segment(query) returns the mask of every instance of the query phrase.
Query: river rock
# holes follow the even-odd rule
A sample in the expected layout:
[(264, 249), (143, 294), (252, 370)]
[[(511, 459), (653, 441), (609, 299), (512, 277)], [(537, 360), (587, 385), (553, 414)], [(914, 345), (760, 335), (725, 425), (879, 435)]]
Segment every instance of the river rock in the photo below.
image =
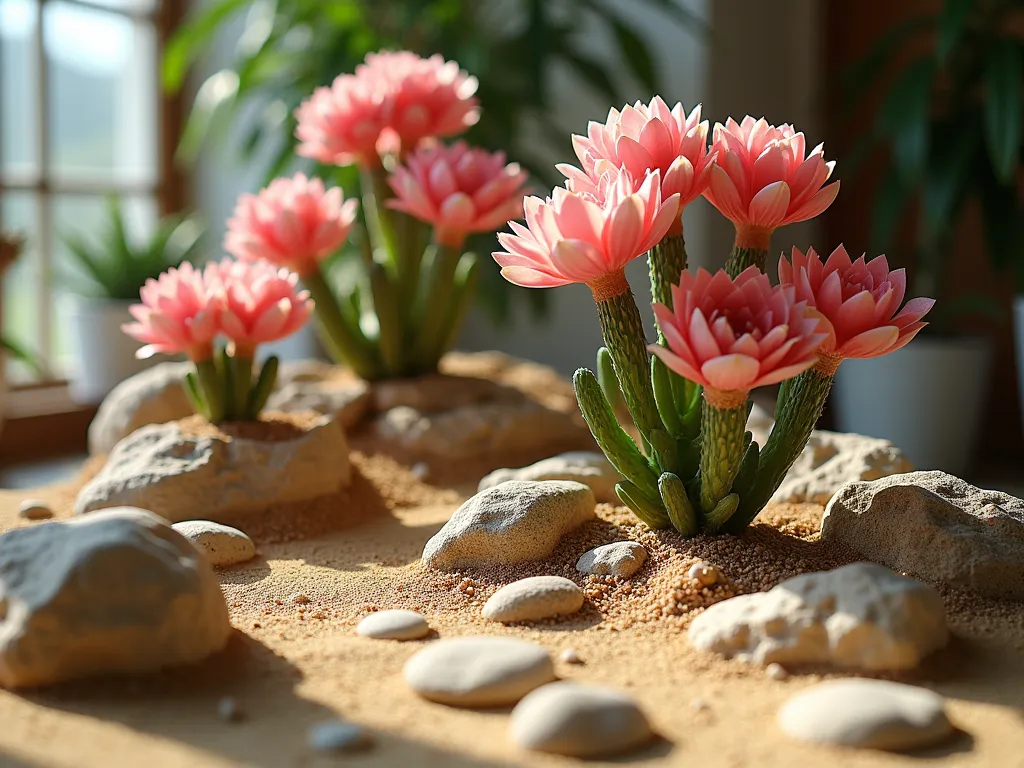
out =
[(135, 673), (199, 661), (224, 648), (232, 631), (222, 591), (207, 560), (163, 520), (145, 510), (120, 507), (78, 518), (13, 530), (0, 536), (0, 596), (6, 613), (0, 629), (0, 685), (7, 688), (45, 685), (80, 677), (113, 673)]
[(361, 636), (378, 639), (405, 640), (419, 639), (430, 633), (430, 628), (425, 618), (415, 611), (402, 609), (391, 609), (372, 613), (360, 621), (356, 629), (357, 634)]
[(614, 755), (643, 746), (653, 738), (653, 732), (647, 719), (635, 701), (628, 695), (615, 689), (573, 682), (555, 682), (541, 687), (526, 695), (511, 712), (510, 733), (513, 742), (521, 748), (579, 758), (598, 758)]
[(425, 545), (422, 558), (427, 566), (440, 570), (447, 570), (500, 563), (508, 564), (541, 560), (550, 555), (563, 535), (595, 517), (596, 504), (593, 493), (588, 486), (570, 481), (510, 481), (477, 494), (465, 502)]
[(692, 644), (701, 649), (764, 666), (774, 662), (784, 666), (814, 664), (866, 670), (898, 670), (916, 667), (924, 657), (947, 644), (948, 635), (943, 604), (938, 592), (929, 585), (902, 576), (874, 563), (855, 563), (831, 571), (803, 574), (782, 582), (767, 592), (738, 596), (710, 606), (692, 622), (687, 636)]
[(54, 516), (53, 510), (46, 502), (36, 499), (26, 499), (20, 504), (18, 512), (20, 518), (34, 521), (50, 519)]
[(482, 615), (489, 620), (505, 623), (540, 620), (557, 616), (576, 614), (582, 607), (585, 599), (583, 591), (573, 582), (567, 578), (556, 576), (538, 576), (525, 578), (511, 583), (501, 588), (488, 599), (482, 609)]
[(498, 469), (483, 477), (478, 486), (478, 490), (482, 491), (510, 480), (530, 480), (535, 481), (558, 480), (570, 480), (588, 485), (594, 493), (597, 502), (618, 504), (615, 486), (622, 478), (604, 455), (596, 452), (577, 451), (560, 454), (519, 469)]
[(373, 738), (365, 728), (357, 724), (336, 719), (319, 722), (310, 727), (307, 733), (307, 741), (310, 747), (317, 752), (330, 753), (345, 753), (366, 750), (373, 746)]
[(256, 554), (256, 546), (250, 537), (238, 529), (207, 520), (191, 520), (172, 524), (172, 528), (202, 551), (211, 565), (225, 567), (251, 560)]
[(444, 704), (471, 707), (493, 707), (511, 705), (536, 688), (555, 679), (554, 667), (548, 652), (540, 646), (521, 640), (502, 637), (480, 637), (471, 636), (443, 639), (419, 651), (406, 662), (403, 673), (406, 683), (421, 697)]
[(597, 547), (583, 554), (576, 563), (576, 570), (584, 574), (605, 576), (609, 575), (619, 578), (628, 578), (635, 574), (644, 564), (648, 556), (648, 552), (640, 543), (633, 541), (619, 541)]
[(351, 472), (344, 432), (332, 418), (323, 416), (293, 439), (270, 441), (184, 433), (179, 423), (154, 424), (137, 430), (116, 445), (98, 475), (81, 489), (75, 503), (75, 514), (82, 514), (109, 507), (136, 506), (148, 509), (175, 523), (196, 518), (198, 512), (214, 522), (233, 522), (247, 514), (276, 505), (298, 502), (337, 492), (350, 482)]
[(858, 482), (845, 485), (828, 504), (822, 522), (822, 540), (841, 542), (865, 557), (931, 581), (966, 588), (984, 596), (1024, 600), (1024, 501), (1005, 493), (980, 489), (942, 471), (927, 471), (894, 476), (871, 482)]
[(844, 679), (824, 682), (799, 692), (788, 700), (778, 714), (778, 726), (790, 736), (802, 741), (825, 745), (897, 751), (903, 751), (930, 746), (947, 738), (955, 731), (945, 712), (943, 698), (930, 690), (887, 681), (863, 679)]
[(897, 474), (911, 472), (914, 468), (902, 451), (887, 440), (859, 435), (815, 430), (812, 434), (807, 445), (774, 495), (773, 501), (782, 502), (826, 504), (840, 487), (848, 482), (859, 481), (870, 481)]

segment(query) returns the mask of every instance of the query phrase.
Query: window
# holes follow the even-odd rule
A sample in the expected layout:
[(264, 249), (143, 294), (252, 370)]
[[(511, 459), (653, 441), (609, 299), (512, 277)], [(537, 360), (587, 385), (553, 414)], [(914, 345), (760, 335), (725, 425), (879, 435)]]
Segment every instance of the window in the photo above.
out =
[[(163, 99), (159, 89), (159, 54), (167, 32), (180, 18), (184, 0), (0, 0), (0, 227), (23, 232), (29, 241), (23, 255), (5, 277), (3, 303), (4, 334), (33, 350), (54, 374), (61, 374), (69, 351), (60, 319), (60, 306), (74, 273), (60, 234), (73, 231), (89, 239), (106, 224), (104, 198), (112, 194), (120, 197), (129, 227), (144, 235), (161, 213), (181, 208), (181, 184), (171, 171), (179, 104)], [(15, 378), (25, 375), (8, 367)]]

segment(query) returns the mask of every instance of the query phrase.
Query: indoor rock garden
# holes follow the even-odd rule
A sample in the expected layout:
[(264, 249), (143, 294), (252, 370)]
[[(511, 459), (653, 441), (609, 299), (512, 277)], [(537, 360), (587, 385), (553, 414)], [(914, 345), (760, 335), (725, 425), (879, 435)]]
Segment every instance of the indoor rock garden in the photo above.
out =
[[(114, 754), (135, 765), (313, 765), (340, 759), (368, 765), (570, 765), (582, 759), (668, 765), (897, 765), (905, 752), (953, 765), (1018, 765), (1024, 735), (1020, 713), (1024, 658), (1024, 501), (936, 471), (916, 472), (897, 447), (883, 440), (814, 430), (842, 362), (885, 355), (914, 342), (934, 302), (907, 294), (906, 275), (879, 255), (771, 249), (773, 230), (821, 215), (840, 193), (831, 162), (795, 128), (748, 117), (715, 123), (659, 97), (614, 109), (573, 139), (578, 163), (558, 166), (566, 181), (541, 198), (516, 162), (457, 138), (481, 116), (474, 77), (441, 58), (382, 51), (309, 95), (296, 111), (299, 155), (349, 171), (359, 189), (296, 173), (239, 198), (223, 245), (229, 257), (205, 264), (182, 263), (147, 282), (123, 332), (140, 343), (139, 356), (175, 357), (125, 381), (105, 400), (89, 432), (92, 457), (74, 483), (2, 497), (0, 667), (1, 754), (21, 765), (110, 765)], [(452, 352), (486, 258), (465, 247), (470, 236), (498, 232), (494, 257), (506, 281), (533, 289), (585, 283), (605, 340), (593, 366), (564, 381), (551, 369), (502, 355)], [(701, 195), (735, 226), (735, 244), (714, 272), (689, 268), (681, 212)], [(313, 322), (332, 362), (281, 363), (262, 349)], [(624, 270), (635, 259), (647, 260), (656, 326), (645, 326)], [(327, 260), (346, 244), (359, 250), (360, 269), (339, 280)], [(774, 416), (751, 403), (752, 390), (778, 385)]]

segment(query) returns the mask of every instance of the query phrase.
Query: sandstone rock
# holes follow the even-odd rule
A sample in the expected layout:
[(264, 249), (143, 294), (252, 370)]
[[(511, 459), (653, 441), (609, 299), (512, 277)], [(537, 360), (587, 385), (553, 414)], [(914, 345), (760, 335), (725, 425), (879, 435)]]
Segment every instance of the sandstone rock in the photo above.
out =
[(923, 658), (946, 644), (948, 636), (942, 599), (932, 587), (871, 563), (857, 563), (830, 571), (805, 574), (788, 579), (767, 592), (738, 596), (710, 606), (691, 623), (688, 636), (693, 646), (764, 666), (774, 662), (782, 665), (823, 664), (867, 670), (896, 670), (916, 667)]
[(424, 637), (431, 631), (426, 619), (420, 614), (411, 610), (394, 609), (380, 611), (372, 613), (361, 620), (356, 629), (357, 635), (379, 639), (405, 640), (418, 639)]
[(333, 493), (349, 483), (351, 473), (345, 436), (339, 425), (326, 415), (294, 439), (271, 441), (186, 434), (177, 423), (151, 425), (137, 430), (115, 446), (102, 470), (80, 491), (75, 504), (76, 515), (122, 505), (143, 507), (175, 522), (194, 519), (198, 513), (215, 522), (232, 522), (243, 515), (275, 505), (301, 501)]
[(954, 729), (945, 712), (942, 697), (926, 689), (881, 680), (847, 679), (823, 682), (796, 694), (788, 700), (778, 714), (778, 726), (790, 736), (798, 740), (825, 745), (901, 751), (924, 747), (940, 742), (951, 735)]
[(54, 514), (49, 505), (42, 501), (35, 499), (25, 499), (19, 507), (19, 517), (29, 520), (43, 520), (52, 518)]
[(946, 583), (994, 598), (1024, 599), (1024, 501), (1004, 493), (980, 489), (941, 471), (928, 471), (895, 476), (872, 482), (858, 482), (845, 485), (828, 504), (822, 522), (822, 539), (840, 542), (866, 557), (933, 582)]
[(553, 576), (536, 576), (522, 579), (511, 583), (501, 588), (488, 599), (482, 609), (482, 615), (489, 620), (505, 623), (539, 620), (552, 617), (577, 613), (582, 608), (585, 598), (583, 591), (572, 581), (563, 577)]
[(572, 682), (555, 682), (541, 687), (526, 695), (513, 709), (510, 720), (511, 740), (522, 748), (580, 758), (596, 758), (614, 755), (643, 746), (652, 739), (653, 733), (649, 722), (633, 699), (623, 692), (609, 688)]
[(816, 430), (812, 434), (806, 448), (790, 470), (782, 484), (773, 497), (775, 502), (805, 502), (826, 504), (838, 489), (848, 482), (876, 480), (888, 476), (913, 471), (913, 466), (900, 450), (889, 441), (865, 436)]
[(558, 480), (570, 480), (588, 485), (594, 493), (596, 500), (600, 503), (619, 503), (615, 491), (615, 486), (622, 478), (602, 453), (578, 451), (560, 454), (519, 469), (498, 469), (483, 477), (478, 486), (478, 490), (482, 491), (510, 480), (531, 480), (535, 481)]
[(275, 390), (267, 400), (266, 410), (288, 413), (311, 411), (333, 416), (344, 430), (351, 429), (365, 417), (372, 404), (372, 394), (369, 385), (365, 381), (339, 375), (340, 368), (320, 361), (310, 360), (282, 364)]
[(204, 554), (211, 565), (224, 567), (248, 561), (256, 556), (256, 547), (251, 538), (238, 529), (207, 520), (191, 520), (172, 524), (172, 528), (189, 541)]
[(308, 745), (315, 751), (329, 753), (341, 753), (358, 751), (370, 748), (373, 744), (373, 740), (368, 731), (358, 724), (350, 723), (339, 719), (320, 722), (310, 727), (307, 736)]
[(0, 536), (0, 596), (6, 614), (0, 628), (0, 685), (9, 688), (46, 685), (78, 677), (115, 673), (137, 673), (201, 660), (225, 647), (232, 630), (222, 592), (208, 562), (187, 541), (151, 512), (121, 507), (67, 521), (13, 530)]
[(594, 575), (609, 575), (621, 578), (628, 578), (635, 574), (647, 560), (648, 554), (643, 545), (633, 541), (620, 541), (600, 546), (583, 554), (576, 563), (576, 570), (582, 573)]
[(499, 563), (515, 563), (541, 560), (551, 554), (562, 535), (595, 518), (595, 498), (589, 487), (570, 481), (511, 481), (479, 493), (465, 502), (426, 544), (422, 559), (427, 566), (440, 570), (446, 570)]
[(532, 690), (555, 679), (554, 667), (548, 652), (540, 646), (521, 640), (502, 637), (469, 637), (443, 639), (414, 654), (406, 663), (403, 672), (406, 683), (420, 696), (439, 703), (470, 707), (493, 707), (513, 704)]
[(103, 401), (89, 428), (88, 437), (89, 452), (93, 455), (109, 453), (120, 440), (140, 427), (179, 420), (192, 414), (193, 410), (182, 388), (185, 375), (192, 367), (190, 363), (167, 362), (155, 365), (121, 382)]

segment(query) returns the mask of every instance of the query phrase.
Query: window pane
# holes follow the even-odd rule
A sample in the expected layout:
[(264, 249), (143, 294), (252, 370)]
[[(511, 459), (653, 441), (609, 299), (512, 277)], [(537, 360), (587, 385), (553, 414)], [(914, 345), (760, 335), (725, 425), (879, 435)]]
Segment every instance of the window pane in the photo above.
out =
[[(3, 192), (0, 196), (0, 221), (4, 230), (20, 233), (26, 240), (26, 246), (17, 262), (9, 268), (4, 276), (3, 295), (3, 332), (4, 336), (32, 350), (38, 350), (38, 245), (36, 235), (38, 204), (33, 193)], [(8, 356), (7, 371), (14, 378), (25, 378), (26, 369)]]
[(58, 178), (81, 178), (138, 182), (155, 182), (157, 173), (156, 146), (158, 126), (156, 43), (152, 25), (135, 21), (123, 16), (53, 0), (44, 6), (44, 40), (49, 70), (49, 126), (54, 176)]
[[(53, 218), (55, 233), (54, 284), (56, 297), (55, 304), (59, 309), (64, 294), (73, 293), (96, 295), (101, 293), (79, 261), (64, 244), (64, 236), (71, 234), (81, 239), (89, 246), (91, 252), (105, 253), (103, 246), (107, 241), (105, 237), (111, 227), (106, 198), (99, 196), (75, 196), (62, 195), (54, 197)], [(150, 197), (125, 197), (120, 201), (129, 240), (132, 245), (144, 244), (154, 231), (158, 215), (156, 200)], [(64, 324), (58, 317), (52, 328), (53, 359), (57, 365), (63, 365), (71, 351)]]
[(38, 130), (36, 119), (37, 70), (34, 43), (36, 24), (36, 0), (0, 0), (0, 171), (19, 175), (34, 172), (37, 166)]
[(147, 13), (154, 12), (159, 5), (159, 0), (89, 0), (95, 5), (121, 10), (139, 13)]

